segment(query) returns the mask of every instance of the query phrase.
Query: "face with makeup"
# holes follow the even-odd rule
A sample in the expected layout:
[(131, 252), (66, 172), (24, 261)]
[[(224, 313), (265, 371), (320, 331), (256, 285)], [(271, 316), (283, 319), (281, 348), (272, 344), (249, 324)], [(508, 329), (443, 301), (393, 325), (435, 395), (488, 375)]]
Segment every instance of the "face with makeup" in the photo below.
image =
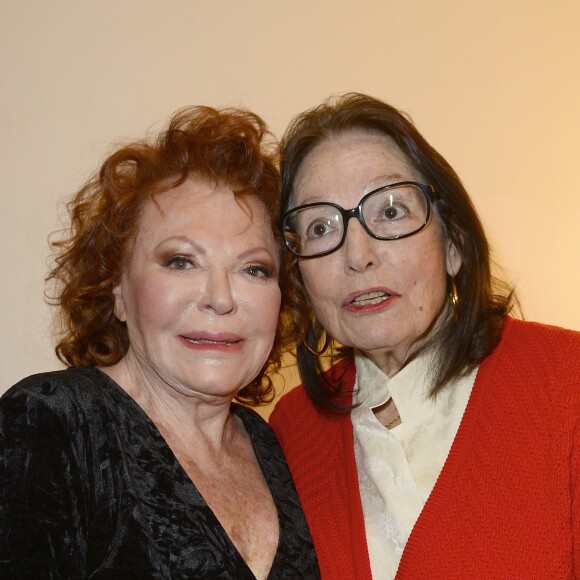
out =
[[(409, 355), (428, 337), (446, 305), (446, 276), (456, 274), (462, 262), (454, 246), (445, 240), (436, 217), (432, 217), (427, 227), (411, 237), (388, 241), (373, 239), (356, 219), (349, 219), (345, 243), (334, 252), (324, 256), (300, 260), (299, 265), (306, 290), (317, 318), (330, 335), (342, 344), (359, 349), (389, 375), (396, 373)], [(292, 207), (314, 202), (332, 202), (346, 209), (354, 208), (366, 193), (383, 186), (403, 181), (426, 182), (393, 140), (386, 136), (358, 133), (345, 133), (322, 141), (308, 154), (297, 172), (292, 200)]]
[(232, 397), (255, 378), (268, 358), (274, 340), (280, 306), (280, 290), (278, 284), (278, 251), (266, 211), (259, 199), (250, 195), (235, 197), (231, 188), (224, 186), (215, 187), (195, 178), (190, 178), (181, 185), (159, 195), (142, 208), (136, 238), (130, 251), (120, 283), (115, 290), (115, 315), (127, 324), (130, 343), (127, 359), (154, 385), (188, 396), (211, 397)]

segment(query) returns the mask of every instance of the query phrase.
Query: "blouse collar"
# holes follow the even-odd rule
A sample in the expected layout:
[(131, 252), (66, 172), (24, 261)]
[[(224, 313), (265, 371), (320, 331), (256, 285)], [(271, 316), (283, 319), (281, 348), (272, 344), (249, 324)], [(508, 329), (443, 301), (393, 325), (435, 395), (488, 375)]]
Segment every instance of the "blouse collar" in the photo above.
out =
[(392, 397), (403, 423), (416, 413), (417, 408), (429, 403), (429, 394), (432, 383), (430, 376), (430, 371), (433, 364), (433, 353), (425, 352), (420, 354), (411, 361), (392, 377), (388, 377), (384, 372), (367, 357), (359, 351), (355, 351), (355, 362), (357, 373), (357, 378), (355, 386), (355, 401), (359, 406), (353, 411), (371, 409), (380, 406), (386, 402)]

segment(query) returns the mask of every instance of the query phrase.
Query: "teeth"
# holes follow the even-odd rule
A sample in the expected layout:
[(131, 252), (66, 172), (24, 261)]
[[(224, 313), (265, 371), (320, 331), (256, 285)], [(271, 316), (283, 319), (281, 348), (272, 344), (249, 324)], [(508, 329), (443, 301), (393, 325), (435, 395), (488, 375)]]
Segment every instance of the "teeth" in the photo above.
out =
[(378, 304), (387, 299), (389, 296), (388, 294), (382, 291), (374, 291), (357, 296), (351, 303), (355, 305), (368, 304)]

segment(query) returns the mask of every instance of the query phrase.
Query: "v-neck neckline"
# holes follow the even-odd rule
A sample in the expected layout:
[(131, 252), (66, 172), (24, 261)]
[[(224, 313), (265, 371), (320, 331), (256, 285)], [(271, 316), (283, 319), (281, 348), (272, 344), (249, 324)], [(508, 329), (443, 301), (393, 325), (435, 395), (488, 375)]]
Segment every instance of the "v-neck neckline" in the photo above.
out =
[[(129, 404), (133, 410), (139, 414), (153, 436), (163, 456), (171, 459), (173, 470), (184, 481), (188, 483), (189, 490), (202, 505), (212, 517), (214, 524), (220, 535), (227, 543), (243, 564), (252, 578), (257, 578), (225, 530), (223, 526), (193, 481), (179, 461), (158, 428), (150, 417), (131, 395), (107, 374), (95, 367), (91, 367), (104, 378), (111, 388)], [(257, 445), (259, 436), (254, 431), (254, 426), (248, 417), (252, 411), (232, 401), (230, 408), (231, 413), (240, 418), (249, 437), (255, 456), (275, 505), (278, 523), (278, 542), (268, 577), (275, 569), (280, 556), (280, 549), (285, 528), (280, 517), (279, 503), (276, 491), (277, 482), (273, 480), (270, 470), (266, 465), (268, 459), (258, 452)]]
[(481, 401), (484, 394), (480, 386), (480, 367), (477, 372), (465, 410), (446, 459), (431, 492), (427, 498), (417, 520), (412, 529), (403, 551), (395, 577), (397, 579), (400, 573), (405, 573), (407, 562), (413, 560), (413, 553), (418, 553), (425, 541), (425, 536), (432, 528), (431, 522), (437, 518), (437, 514), (445, 512), (445, 505), (451, 496), (456, 473), (463, 468), (464, 457), (468, 450), (469, 442), (474, 440), (473, 430), (481, 413)]

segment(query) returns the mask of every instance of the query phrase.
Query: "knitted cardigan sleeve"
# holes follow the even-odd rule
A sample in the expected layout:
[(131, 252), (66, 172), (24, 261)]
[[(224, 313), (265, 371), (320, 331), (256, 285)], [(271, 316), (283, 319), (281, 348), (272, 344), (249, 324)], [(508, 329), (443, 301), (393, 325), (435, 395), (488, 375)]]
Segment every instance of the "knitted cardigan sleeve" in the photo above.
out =
[[(576, 577), (580, 577), (580, 415), (577, 419), (571, 460), (572, 466), (571, 472), (572, 476), (571, 486), (572, 492), (572, 511), (571, 515), (572, 523), (574, 569)], [(580, 390), (580, 383), (577, 388)]]

